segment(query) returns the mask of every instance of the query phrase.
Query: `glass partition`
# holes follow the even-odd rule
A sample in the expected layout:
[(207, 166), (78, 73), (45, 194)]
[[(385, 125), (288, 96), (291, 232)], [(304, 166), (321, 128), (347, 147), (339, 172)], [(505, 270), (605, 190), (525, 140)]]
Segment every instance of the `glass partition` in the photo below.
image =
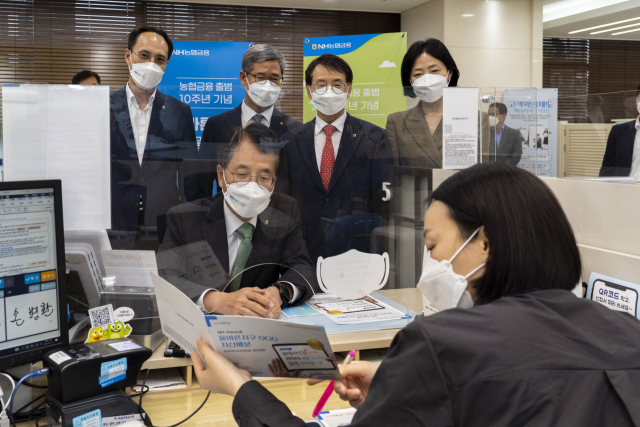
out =
[[(595, 95), (577, 101), (558, 97), (555, 89), (507, 88), (450, 88), (433, 104), (410, 96), (410, 88), (384, 85), (380, 87), (352, 85), (343, 104), (346, 114), (321, 114), (336, 129), (330, 130), (333, 152), (326, 152), (328, 122), (313, 116), (304, 124), (304, 104), (314, 106), (310, 88), (281, 90), (274, 109), (266, 109), (260, 116), (244, 103), (246, 89), (236, 83), (161, 84), (147, 101), (148, 109), (132, 108), (136, 95), (122, 88), (96, 87), (89, 89), (66, 85), (16, 85), (3, 87), (3, 131), (5, 179), (62, 178), (66, 217), (72, 218), (66, 229), (107, 229), (112, 249), (155, 251), (160, 273), (169, 271), (179, 279), (197, 277), (195, 290), (207, 288), (207, 277), (225, 277), (233, 272), (239, 244), (225, 224), (255, 217), (250, 236), (266, 239), (255, 244), (244, 263), (247, 267), (263, 261), (305, 268), (311, 278), (319, 257), (328, 258), (351, 250), (390, 255), (389, 288), (414, 287), (420, 277), (424, 247), (422, 232), (427, 197), (444, 179), (463, 167), (478, 163), (506, 163), (542, 176), (597, 176), (602, 172), (629, 176), (630, 160), (608, 172), (602, 165), (613, 120), (633, 121), (635, 92)], [(239, 140), (253, 139), (256, 150), (244, 153), (249, 159), (239, 164)], [(585, 115), (577, 117), (561, 116), (568, 101), (584, 106)], [(272, 165), (255, 172), (245, 162), (266, 162)], [(264, 126), (257, 132), (240, 132), (258, 120)], [(98, 212), (108, 218), (108, 226), (98, 227), (105, 219), (94, 220)], [(97, 206), (106, 199), (99, 194), (107, 194), (107, 214)], [(286, 272), (270, 269), (267, 281)], [(99, 190), (87, 196), (87, 187)], [(404, 100), (397, 110), (398, 95)]]

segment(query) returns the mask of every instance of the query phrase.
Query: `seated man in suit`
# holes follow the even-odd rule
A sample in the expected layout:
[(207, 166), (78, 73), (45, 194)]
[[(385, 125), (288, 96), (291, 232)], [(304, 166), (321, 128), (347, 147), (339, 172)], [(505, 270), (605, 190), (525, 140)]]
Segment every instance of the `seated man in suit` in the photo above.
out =
[(158, 238), (143, 242), (139, 237), (140, 231), (153, 236), (157, 229), (164, 230), (164, 219), (168, 209), (180, 203), (180, 190), (177, 180), (183, 158), (197, 155), (195, 133), (190, 106), (157, 90), (173, 50), (172, 41), (163, 30), (148, 27), (134, 30), (129, 35), (124, 57), (130, 72), (129, 81), (124, 87), (110, 95), (110, 107), (112, 226), (111, 236), (113, 249), (158, 249)]
[[(599, 174), (599, 176), (631, 176), (636, 180), (640, 180), (640, 145), (638, 141), (640, 134), (640, 115), (636, 120), (614, 125), (609, 134), (605, 152)], [(640, 114), (640, 86), (637, 87), (635, 103)]]
[(505, 123), (508, 110), (506, 105), (502, 103), (497, 102), (490, 104), (488, 111), (489, 117), (489, 124), (491, 124), (490, 135), (489, 162), (493, 163), (496, 162), (516, 166), (520, 161), (522, 154), (522, 148), (524, 140), (519, 130), (508, 127)]
[(286, 195), (272, 192), (284, 158), (282, 144), (275, 132), (260, 124), (251, 124), (244, 129), (239, 128), (228, 135), (229, 141), (219, 155), (220, 162), (217, 168), (217, 175), (222, 187), (222, 193), (175, 207), (169, 211), (167, 219), (168, 228), (158, 256), (158, 272), (196, 302), (205, 312), (278, 318), (281, 307), (303, 301), (319, 291), (314, 270), (308, 256), (300, 225), (296, 200)]
[(276, 190), (292, 195), (297, 199), (301, 212), (302, 229), (312, 262), (316, 263), (319, 256), (325, 257), (339, 254), (351, 249), (370, 251), (370, 236), (373, 228), (385, 225), (384, 212), (387, 208), (382, 201), (382, 165), (393, 165), (393, 158), (388, 137), (385, 130), (368, 122), (356, 118), (347, 113), (345, 108), (351, 93), (353, 74), (349, 64), (337, 55), (325, 54), (311, 62), (305, 72), (307, 94), (317, 111), (317, 117), (282, 138), (289, 141), (285, 148), (286, 158), (283, 171), (276, 185)]
[[(284, 72), (286, 68), (286, 61), (282, 53), (274, 47), (267, 44), (260, 44), (252, 47), (243, 54), (242, 69), (239, 74), (241, 84), (245, 89), (245, 97), (242, 103), (234, 109), (209, 118), (206, 123), (202, 136), (199, 154), (200, 159), (215, 159), (224, 136), (231, 128), (244, 127), (251, 123), (263, 124), (271, 129), (280, 137), (301, 124), (275, 108), (275, 104), (279, 99)], [(187, 190), (187, 200), (194, 200), (212, 195), (215, 173), (200, 173), (190, 178)]]

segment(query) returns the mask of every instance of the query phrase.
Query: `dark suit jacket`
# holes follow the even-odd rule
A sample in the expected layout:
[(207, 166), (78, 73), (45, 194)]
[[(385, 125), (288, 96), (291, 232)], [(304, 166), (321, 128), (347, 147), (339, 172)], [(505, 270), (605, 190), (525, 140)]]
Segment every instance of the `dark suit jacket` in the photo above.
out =
[[(348, 114), (344, 126), (328, 190), (325, 191), (318, 168), (314, 144), (315, 119), (284, 136), (282, 140), (288, 140), (285, 150), (285, 162), (276, 182), (276, 190), (291, 195), (297, 199), (301, 213), (302, 229), (312, 262), (317, 262), (317, 258), (336, 255), (345, 251), (347, 242), (339, 242), (335, 239), (330, 239), (333, 229), (332, 224), (341, 217), (360, 214), (373, 213), (386, 217), (387, 208), (382, 204), (381, 171), (383, 164), (393, 164), (392, 156), (386, 131), (370, 123), (353, 117)], [(333, 245), (326, 244), (331, 240)]]
[(164, 216), (169, 209), (181, 202), (181, 194), (177, 184), (178, 177), (183, 159), (197, 155), (195, 133), (190, 106), (157, 90), (153, 104), (142, 166), (139, 162), (135, 140), (133, 134), (125, 87), (110, 95), (111, 175), (112, 213), (112, 230), (136, 232), (140, 226), (155, 228), (159, 216)]
[[(452, 309), (414, 321), (396, 335), (388, 353), (376, 373), (365, 400), (353, 418), (352, 427), (424, 426), (437, 427), (468, 426), (526, 426), (599, 427), (640, 425), (640, 351), (637, 344), (640, 333), (640, 322), (629, 315), (613, 311), (592, 301), (578, 298), (565, 290), (547, 290), (503, 298), (489, 304), (468, 309)], [(241, 387), (234, 399), (232, 412), (239, 425), (246, 427), (274, 426), (285, 427), (304, 427), (304, 422), (291, 414), (287, 407), (256, 381), (249, 381)]]
[(635, 126), (636, 120), (625, 123), (619, 124), (613, 126), (610, 132), (599, 176), (630, 176), (632, 159), (636, 132)]
[[(315, 271), (309, 259), (301, 231), (298, 210), (295, 199), (279, 193), (273, 193), (268, 207), (259, 216), (252, 238), (253, 247), (246, 268), (264, 263), (277, 263), (285, 266), (267, 265), (253, 268), (243, 273), (240, 287), (258, 287), (264, 289), (279, 281), (290, 282), (303, 290), (302, 300), (309, 298), (315, 292), (320, 292), (317, 283)], [(158, 254), (158, 263), (159, 273), (195, 301), (206, 290), (211, 288), (224, 289), (225, 282), (209, 283), (205, 286), (184, 280), (186, 273), (186, 266), (176, 262), (176, 258), (184, 258), (184, 254), (180, 254), (180, 249), (192, 243), (205, 241), (212, 249), (219, 263), (226, 273), (230, 272), (226, 225), (223, 208), (224, 198), (221, 192), (213, 196), (177, 206), (169, 211), (167, 218), (167, 231)], [(165, 250), (173, 252), (165, 256)]]
[[(218, 155), (223, 138), (228, 131), (242, 126), (241, 111), (242, 103), (232, 110), (208, 118), (202, 135), (198, 158), (207, 166), (199, 165), (193, 167), (185, 173), (189, 175), (186, 192), (187, 200), (191, 201), (211, 196), (214, 189), (213, 182), (217, 177), (216, 171)], [(270, 128), (281, 137), (302, 124), (274, 108), (270, 123)]]
[(524, 140), (519, 130), (504, 125), (500, 142), (500, 144), (496, 153), (496, 140), (495, 127), (492, 126), (490, 130), (491, 134), (490, 143), (489, 162), (493, 163), (496, 162), (516, 166), (520, 161), (522, 154), (522, 144)]

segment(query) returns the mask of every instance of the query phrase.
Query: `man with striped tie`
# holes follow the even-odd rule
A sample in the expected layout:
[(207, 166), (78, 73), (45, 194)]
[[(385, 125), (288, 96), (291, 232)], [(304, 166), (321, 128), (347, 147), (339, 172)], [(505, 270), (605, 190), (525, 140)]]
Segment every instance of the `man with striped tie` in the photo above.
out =
[(191, 297), (204, 312), (278, 318), (282, 307), (303, 301), (319, 291), (313, 266), (310, 261), (302, 235), (296, 199), (273, 191), (284, 157), (283, 144), (275, 132), (262, 124), (251, 124), (244, 128), (233, 129), (225, 139), (226, 144), (218, 156), (217, 176), (223, 191), (213, 196), (175, 207), (168, 212), (166, 234), (157, 257), (159, 274)]
[(298, 202), (303, 232), (312, 262), (316, 263), (319, 256), (325, 257), (339, 254), (354, 249), (366, 252), (370, 250), (370, 238), (373, 228), (385, 225), (382, 197), (382, 166), (393, 164), (388, 136), (384, 129), (350, 115), (345, 108), (352, 91), (353, 73), (347, 62), (334, 54), (324, 54), (311, 62), (305, 72), (307, 95), (317, 110), (316, 118), (284, 136), (283, 140), (289, 141), (285, 148), (285, 163), (276, 185), (276, 190), (293, 196)]

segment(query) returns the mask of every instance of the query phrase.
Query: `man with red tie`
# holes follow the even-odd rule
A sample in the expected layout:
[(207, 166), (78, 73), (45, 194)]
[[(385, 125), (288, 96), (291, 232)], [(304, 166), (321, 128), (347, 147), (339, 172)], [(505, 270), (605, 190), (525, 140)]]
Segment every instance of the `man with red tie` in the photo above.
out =
[(316, 118), (281, 138), (288, 141), (284, 166), (276, 185), (276, 190), (293, 196), (298, 200), (303, 232), (312, 262), (316, 262), (319, 256), (325, 257), (339, 254), (351, 249), (369, 252), (371, 246), (370, 237), (373, 228), (385, 225), (382, 195), (382, 166), (393, 164), (389, 141), (385, 130), (368, 122), (356, 118), (347, 113), (345, 109), (352, 90), (353, 73), (348, 63), (336, 55), (324, 54), (311, 62), (305, 72), (305, 80), (308, 96), (317, 111)]

